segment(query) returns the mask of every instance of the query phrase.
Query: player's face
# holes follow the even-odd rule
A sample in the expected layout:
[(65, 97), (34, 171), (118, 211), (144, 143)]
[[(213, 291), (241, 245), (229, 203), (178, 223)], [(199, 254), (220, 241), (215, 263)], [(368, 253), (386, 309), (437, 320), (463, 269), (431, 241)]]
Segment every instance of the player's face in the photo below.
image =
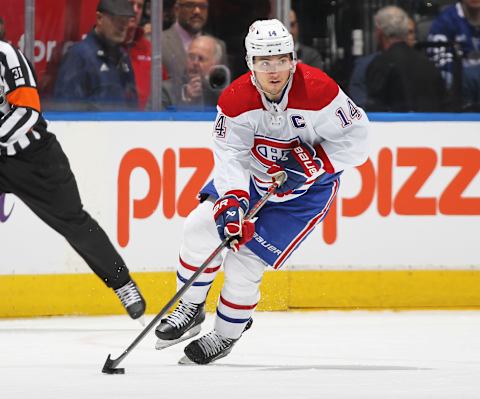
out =
[(254, 57), (253, 64), (253, 68), (257, 82), (266, 93), (270, 94), (269, 98), (273, 100), (277, 99), (281, 94), (283, 89), (287, 83), (290, 76), (290, 72), (293, 66), (290, 55), (284, 54), (285, 55), (262, 56)]

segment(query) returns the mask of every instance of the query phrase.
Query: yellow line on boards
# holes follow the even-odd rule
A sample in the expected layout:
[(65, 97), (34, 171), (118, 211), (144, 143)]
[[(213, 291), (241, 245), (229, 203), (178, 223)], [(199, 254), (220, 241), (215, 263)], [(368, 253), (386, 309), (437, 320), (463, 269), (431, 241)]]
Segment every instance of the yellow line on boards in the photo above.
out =
[[(319, 309), (438, 309), (442, 308), (461, 309), (480, 308), (480, 271), (470, 270), (415, 270), (309, 271), (283, 271), (265, 273), (261, 286), (262, 298), (256, 310), (277, 311)], [(0, 317), (26, 317), (60, 315), (105, 315), (124, 314), (123, 309), (112, 290), (105, 287), (101, 281), (93, 274), (71, 274), (67, 275), (0, 275)], [(156, 314), (176, 292), (176, 276), (174, 271), (132, 273), (148, 302), (147, 313)], [(214, 311), (224, 276), (220, 273), (212, 288), (207, 301), (207, 310)]]

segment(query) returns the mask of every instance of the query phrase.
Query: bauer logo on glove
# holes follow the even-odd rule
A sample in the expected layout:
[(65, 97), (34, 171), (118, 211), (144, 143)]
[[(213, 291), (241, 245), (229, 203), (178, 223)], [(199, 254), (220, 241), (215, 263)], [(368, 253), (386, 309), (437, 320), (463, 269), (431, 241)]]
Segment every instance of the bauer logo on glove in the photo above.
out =
[(309, 177), (314, 176), (320, 169), (320, 165), (318, 165), (304, 146), (300, 145), (292, 149), (292, 153), (297, 160), (299, 164), (303, 167), (305, 174)]
[(283, 172), (288, 176), (285, 182), (277, 191), (278, 194), (283, 194), (292, 192), (292, 191), (301, 187), (310, 179), (314, 179), (321, 175), (324, 171), (322, 162), (311, 145), (303, 143), (293, 148), (290, 152), (285, 155), (269, 168), (267, 172), (269, 174), (274, 178), (276, 174)]
[(242, 190), (236, 190), (230, 191), (216, 201), (213, 209), (217, 230), (221, 240), (229, 239), (229, 245), (235, 252), (238, 251), (240, 246), (252, 239), (255, 230), (253, 221), (244, 221), (244, 217), (249, 207), (249, 197), (248, 193)]

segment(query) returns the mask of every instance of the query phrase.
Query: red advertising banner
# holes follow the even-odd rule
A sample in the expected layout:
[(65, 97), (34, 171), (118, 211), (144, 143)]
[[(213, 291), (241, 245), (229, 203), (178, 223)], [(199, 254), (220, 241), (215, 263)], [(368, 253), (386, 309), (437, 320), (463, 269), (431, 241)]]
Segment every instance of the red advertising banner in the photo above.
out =
[[(35, 29), (34, 62), (41, 88), (47, 88), (50, 84), (62, 55), (71, 43), (77, 41), (95, 25), (95, 11), (98, 0), (35, 0)], [(4, 19), (6, 31), (6, 40), (23, 50), (24, 46), (25, 5), (23, 0), (0, 0), (0, 16)]]

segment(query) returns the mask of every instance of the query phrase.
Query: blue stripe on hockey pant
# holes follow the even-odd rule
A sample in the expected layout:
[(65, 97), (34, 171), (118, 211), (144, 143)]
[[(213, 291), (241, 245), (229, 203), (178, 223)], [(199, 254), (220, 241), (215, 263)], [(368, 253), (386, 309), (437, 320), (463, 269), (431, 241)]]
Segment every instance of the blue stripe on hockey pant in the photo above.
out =
[(224, 262), (225, 280), (217, 306), (217, 315), (215, 319), (215, 330), (223, 336), (236, 339), (240, 337), (248, 321), (252, 316), (257, 304), (260, 299), (260, 291), (259, 287), (265, 268), (264, 262), (254, 254), (246, 247), (242, 246), (238, 252), (228, 251), (225, 256)]
[(244, 319), (239, 319), (231, 318), (225, 315), (223, 315), (217, 308), (217, 316), (225, 321), (229, 323), (233, 323), (237, 324), (241, 323), (246, 324), (250, 318), (251, 317)]
[[(203, 282), (199, 282), (197, 281), (192, 284), (193, 287), (210, 286), (213, 282), (213, 280), (209, 281)], [(190, 279), (182, 277), (178, 271), (177, 273), (177, 277), (183, 284), (187, 282)]]
[[(255, 234), (253, 239), (245, 245), (265, 262), (276, 269), (281, 267), (288, 258), (298, 247), (301, 243), (325, 217), (338, 191), (339, 186), (340, 172), (332, 175), (324, 174), (316, 181), (304, 195), (285, 202), (267, 202), (257, 215), (258, 219), (255, 223)], [(218, 199), (218, 194), (214, 186), (214, 182), (210, 181), (202, 190), (200, 194), (206, 194)], [(250, 204), (255, 204), (261, 197), (251, 182), (250, 187)]]

